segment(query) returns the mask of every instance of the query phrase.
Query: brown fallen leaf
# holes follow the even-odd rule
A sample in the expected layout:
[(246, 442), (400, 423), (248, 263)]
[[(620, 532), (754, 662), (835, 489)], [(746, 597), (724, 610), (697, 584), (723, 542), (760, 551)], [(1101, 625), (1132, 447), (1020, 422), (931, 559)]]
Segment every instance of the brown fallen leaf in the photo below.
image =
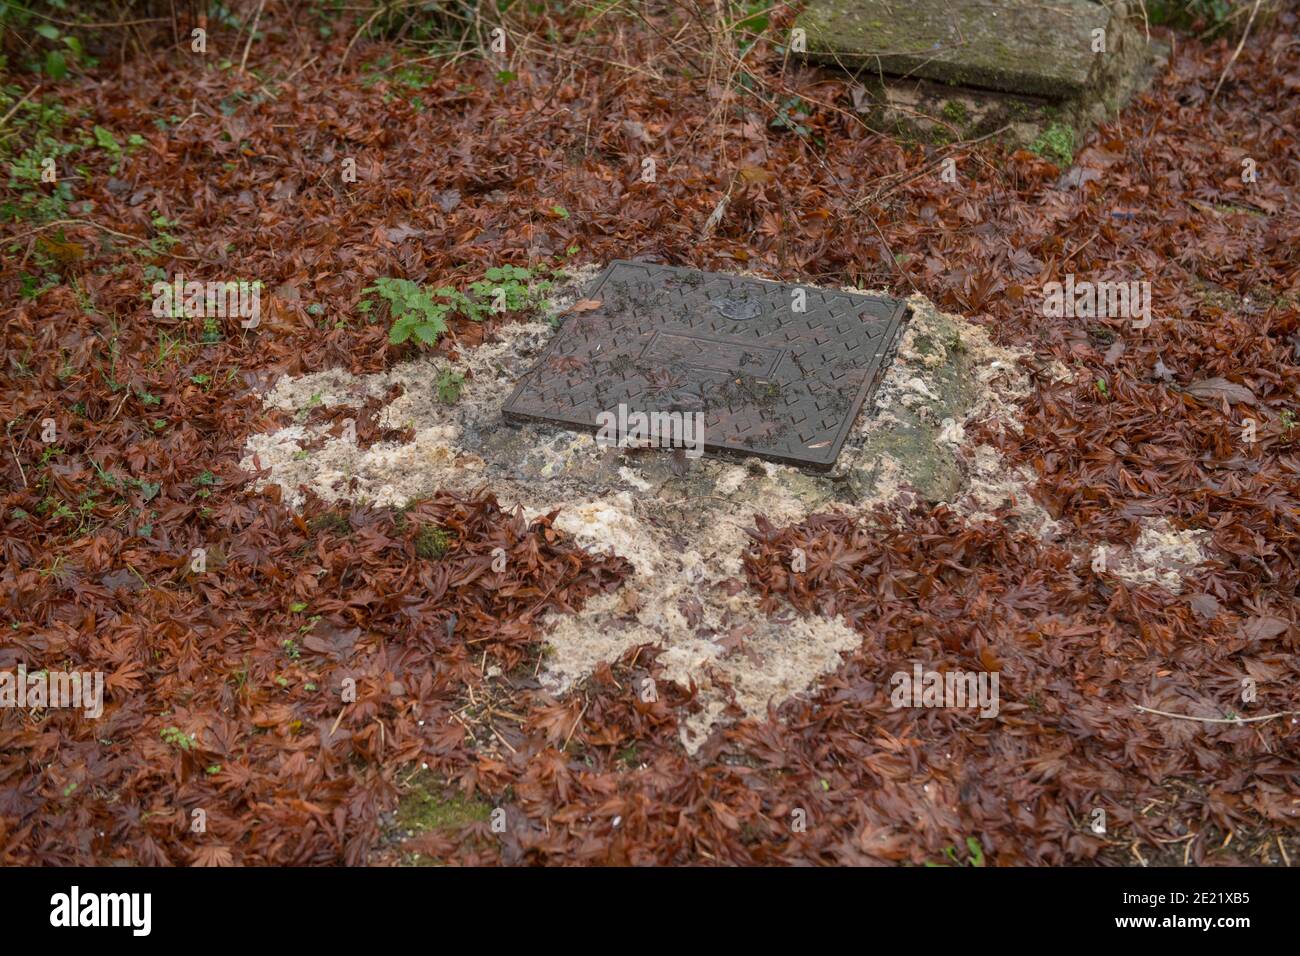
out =
[(352, 648), (360, 634), (360, 628), (341, 629), (328, 624), (317, 625), (316, 631), (303, 639), (302, 645), (312, 651), (337, 659), (343, 659), (350, 655)]
[(383, 229), (384, 236), (389, 242), (399, 243), (404, 241), (408, 238), (417, 237), (423, 235), (423, 231), (412, 227), (405, 223), (400, 223), (396, 226)]
[(1223, 398), (1231, 404), (1254, 404), (1255, 397), (1252, 391), (1246, 386), (1231, 382), (1221, 377), (1215, 377), (1194, 382), (1186, 388), (1186, 392), (1198, 398), (1209, 399)]
[(1206, 593), (1198, 593), (1190, 596), (1189, 603), (1193, 611), (1199, 616), (1210, 621), (1218, 615), (1220, 608), (1218, 601), (1214, 596)]
[(639, 122), (632, 120), (624, 120), (622, 124), (623, 128), (632, 139), (642, 143), (651, 143), (652, 139), (647, 132), (644, 126)]
[(229, 867), (234, 865), (234, 860), (230, 848), (223, 846), (201, 846), (194, 851), (192, 861), (193, 865), (197, 867)]
[(568, 310), (572, 314), (578, 314), (590, 311), (599, 308), (602, 304), (602, 300), (588, 299), (580, 299)]
[(1270, 615), (1263, 615), (1249, 620), (1243, 625), (1242, 632), (1243, 636), (1252, 641), (1266, 640), (1285, 632), (1290, 624), (1284, 619)]

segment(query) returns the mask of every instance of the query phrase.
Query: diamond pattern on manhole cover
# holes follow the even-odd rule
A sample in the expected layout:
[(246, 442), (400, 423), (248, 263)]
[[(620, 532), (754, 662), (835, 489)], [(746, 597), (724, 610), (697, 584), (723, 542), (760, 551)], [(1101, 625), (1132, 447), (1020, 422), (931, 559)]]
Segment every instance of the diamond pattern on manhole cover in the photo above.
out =
[(546, 422), (595, 432), (602, 414), (673, 412), (702, 412), (705, 451), (750, 455), (818, 470), (832, 467), (857, 413), (877, 385), (889, 347), (901, 329), (907, 308), (902, 300), (622, 260), (611, 263), (585, 294), (600, 307), (567, 318), (537, 364), (524, 375), (502, 410), (508, 420)]

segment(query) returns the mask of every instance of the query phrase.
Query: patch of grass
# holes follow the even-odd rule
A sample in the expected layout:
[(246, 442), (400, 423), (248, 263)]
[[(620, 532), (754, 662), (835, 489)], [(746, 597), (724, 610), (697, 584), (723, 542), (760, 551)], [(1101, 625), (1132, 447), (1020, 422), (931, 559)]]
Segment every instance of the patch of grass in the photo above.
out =
[(416, 553), (422, 559), (437, 560), (444, 556), (454, 539), (453, 533), (445, 529), (437, 528), (431, 525), (424, 525), (416, 537)]
[(184, 338), (183, 334), (172, 336), (166, 330), (158, 329), (157, 357), (151, 362), (151, 368), (157, 368), (164, 365), (173, 360), (179, 363), (184, 361), (186, 351), (192, 347)]

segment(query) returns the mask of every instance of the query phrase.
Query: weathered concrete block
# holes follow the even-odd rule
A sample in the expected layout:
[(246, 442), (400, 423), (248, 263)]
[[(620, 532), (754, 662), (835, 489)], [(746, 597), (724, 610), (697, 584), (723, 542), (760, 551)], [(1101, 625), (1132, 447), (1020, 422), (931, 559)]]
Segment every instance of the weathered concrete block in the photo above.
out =
[(1105, 5), (1087, 0), (814, 0), (795, 23), (807, 33), (807, 59), (854, 74), (853, 108), (874, 129), (938, 144), (997, 134), (1003, 141), (1039, 151), (1064, 167), (1069, 165), (1074, 147), (1092, 126), (1117, 114), (1135, 91), (1145, 86), (1168, 50), (1161, 42), (1149, 43), (1131, 21), (1128, 5), (1120, 0)]
[(807, 31), (808, 58), (881, 73), (1058, 99), (1077, 96), (1094, 85), (1102, 58), (1094, 49), (1094, 30), (1109, 31), (1113, 15), (1107, 8), (1089, 0), (827, 0), (814, 0), (795, 24)]

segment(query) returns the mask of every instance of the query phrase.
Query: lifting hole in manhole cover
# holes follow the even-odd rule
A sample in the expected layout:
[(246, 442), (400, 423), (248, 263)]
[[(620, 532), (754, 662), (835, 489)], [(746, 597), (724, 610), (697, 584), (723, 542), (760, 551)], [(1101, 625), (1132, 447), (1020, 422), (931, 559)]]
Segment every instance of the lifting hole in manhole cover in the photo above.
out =
[(858, 413), (878, 384), (886, 357), (903, 324), (907, 307), (902, 300), (645, 263), (615, 261), (597, 278), (585, 296), (600, 306), (567, 318), (536, 365), (523, 376), (502, 411), (509, 420), (542, 422), (596, 432), (598, 440), (612, 444), (684, 448), (690, 457), (705, 452), (755, 456), (817, 470), (832, 467)]

